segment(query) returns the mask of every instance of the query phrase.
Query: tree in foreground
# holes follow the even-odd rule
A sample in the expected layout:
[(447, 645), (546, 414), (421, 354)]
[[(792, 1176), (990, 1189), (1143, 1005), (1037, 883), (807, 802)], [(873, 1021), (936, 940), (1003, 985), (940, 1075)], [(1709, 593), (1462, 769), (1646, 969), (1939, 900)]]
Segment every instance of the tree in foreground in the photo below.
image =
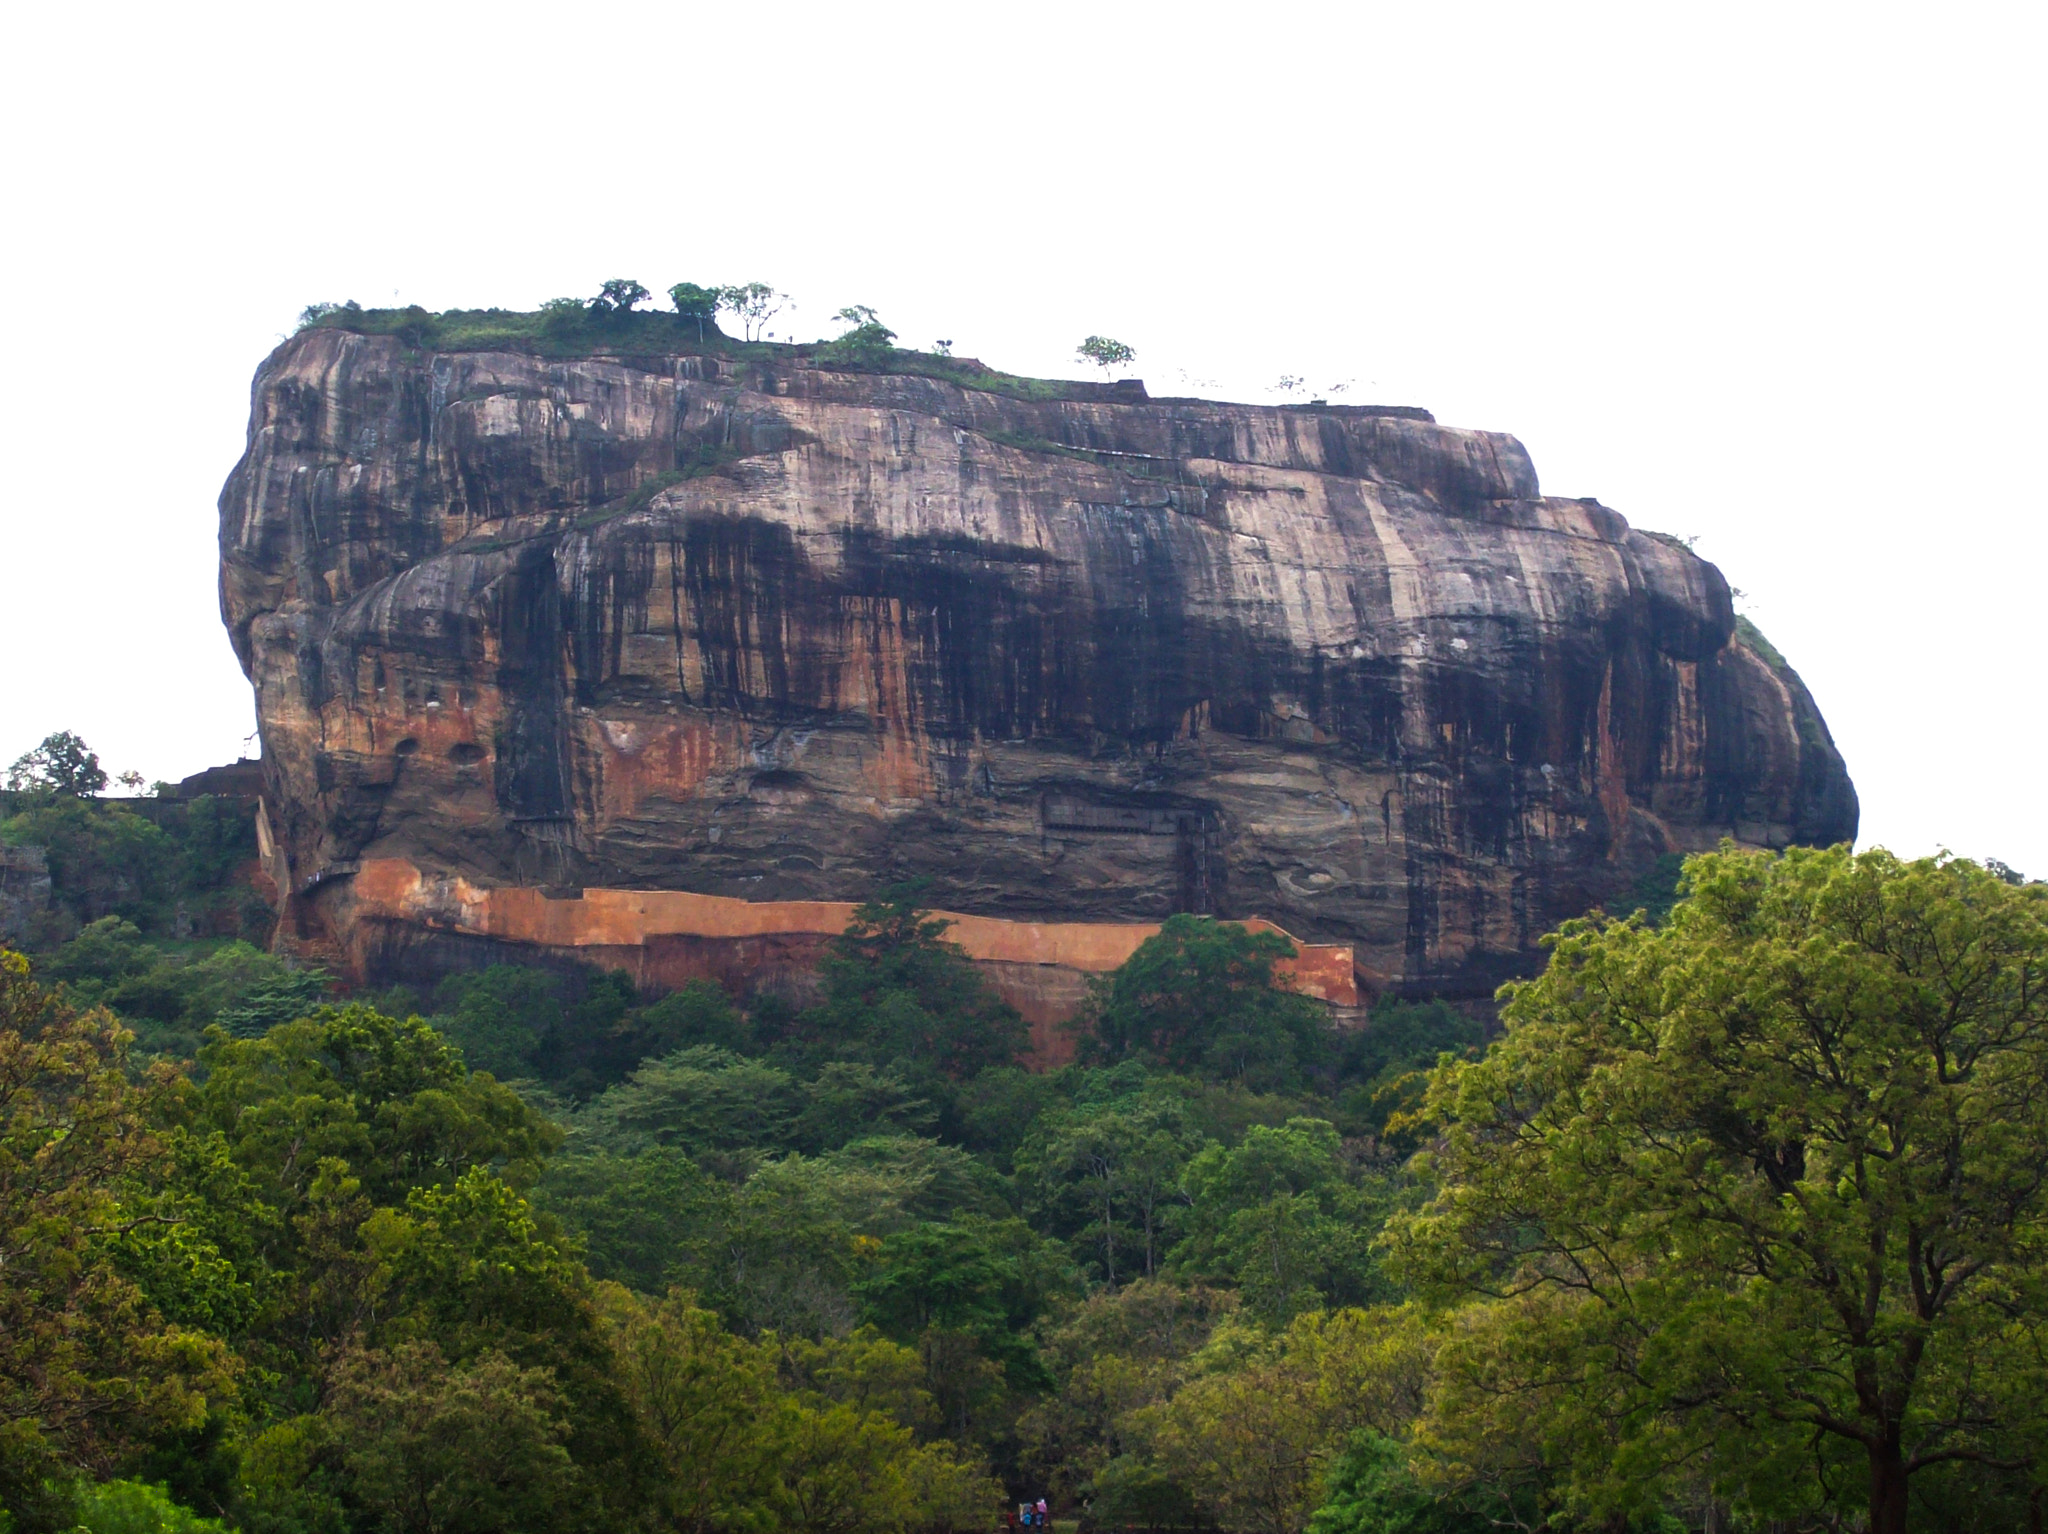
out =
[[(1226, 1321), (1185, 1365), (1191, 1375), (1168, 1400), (1127, 1413), (1122, 1427), (1148, 1449), (1152, 1464), (1194, 1500), (1206, 1518), (1178, 1521), (1257, 1534), (1298, 1534), (1333, 1487), (1326, 1486), (1350, 1435), (1366, 1432), (1392, 1438), (1416, 1412), (1427, 1369), (1425, 1332), (1411, 1308), (1306, 1312), (1278, 1333)], [(1332, 1534), (1466, 1534), (1466, 1530), (1355, 1520)]]
[(1440, 1068), (1428, 1099), (1445, 1132), (1427, 1161), (1441, 1188), (1428, 1208), (1389, 1227), (1397, 1268), (1439, 1298), (1468, 1298), (1438, 1359), (1439, 1385), (1418, 1435), (1442, 1460), (1483, 1480), (1538, 1461), (1577, 1513), (1623, 1517), (1675, 1493), (1783, 1519), (1864, 1503), (1872, 1534), (1901, 1534), (1916, 1503), (1965, 1474), (1978, 1498), (2025, 1497), (2041, 1484), (2048, 1419), (2048, 1243), (2048, 889), (2014, 887), (1971, 862), (1834, 849), (1773, 855), (1725, 849), (1687, 863), (1688, 895), (1661, 929), (1597, 916), (1565, 924), (1543, 976), (1510, 988), (1504, 1037), (1483, 1060)]
[(130, 1037), (105, 1010), (77, 1012), (35, 985), (21, 956), (0, 949), (0, 1507), (11, 1509), (25, 1528), (38, 1527), (45, 1484), (82, 1470), (103, 1473), (154, 1435), (192, 1429), (205, 1421), (209, 1400), (232, 1394), (233, 1362), (217, 1338), (167, 1320), (126, 1267), (122, 1243), (137, 1232), (169, 1234), (179, 1221), (150, 1198), (143, 1176), (167, 1155), (158, 1128), (181, 1084), (169, 1066), (155, 1065), (132, 1077), (125, 1051)]
[(1368, 1428), (1354, 1432), (1341, 1455), (1331, 1463), (1325, 1479), (1325, 1500), (1308, 1521), (1306, 1534), (1490, 1534), (1503, 1527), (1529, 1527), (1536, 1522), (1532, 1507), (1511, 1502), (1492, 1508), (1469, 1496), (1445, 1499), (1417, 1480), (1398, 1441)]
[(330, 1410), (336, 1444), (358, 1500), (393, 1534), (480, 1534), (511, 1527), (536, 1532), (558, 1527), (574, 1489), (574, 1469), (563, 1443), (569, 1428), (554, 1413), (559, 1398), (545, 1369), (521, 1370), (501, 1352), (485, 1352), (467, 1364), (451, 1365), (432, 1343), (412, 1342), (386, 1352), (358, 1351), (343, 1356), (334, 1372)]
[(230, 1534), (225, 1523), (204, 1517), (173, 1501), (165, 1487), (132, 1480), (114, 1480), (93, 1484), (89, 1483), (78, 1489), (72, 1507), (78, 1520), (77, 1528), (88, 1534)]

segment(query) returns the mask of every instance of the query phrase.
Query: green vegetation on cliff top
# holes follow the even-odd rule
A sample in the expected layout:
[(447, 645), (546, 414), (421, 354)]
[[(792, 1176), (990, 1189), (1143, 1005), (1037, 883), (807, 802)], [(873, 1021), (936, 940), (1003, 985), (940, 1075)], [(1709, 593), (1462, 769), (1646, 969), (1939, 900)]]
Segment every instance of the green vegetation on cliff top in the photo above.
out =
[[(1773, 670), (1783, 676), (1796, 676), (1786, 659), (1748, 616), (1736, 614), (1734, 626), (1735, 637)], [(1690, 554), (1696, 554), (1694, 538), (1685, 538), (1656, 530), (1637, 528), (1638, 533), (1668, 547)]]
[(1746, 616), (1738, 614), (1735, 623), (1735, 632), (1738, 639), (1776, 672), (1789, 675), (1793, 670), (1784, 657), (1762, 632), (1755, 623)]
[(591, 356), (704, 355), (767, 366), (796, 366), (935, 379), (961, 387), (1032, 401), (1098, 397), (1105, 386), (1093, 382), (1038, 379), (1004, 373), (972, 359), (895, 347), (844, 347), (833, 341), (791, 342), (734, 339), (698, 315), (575, 305), (528, 311), (496, 309), (431, 312), (422, 308), (388, 309), (315, 306), (302, 328), (344, 330), (363, 335), (392, 336), (416, 351), (512, 351), (559, 360)]

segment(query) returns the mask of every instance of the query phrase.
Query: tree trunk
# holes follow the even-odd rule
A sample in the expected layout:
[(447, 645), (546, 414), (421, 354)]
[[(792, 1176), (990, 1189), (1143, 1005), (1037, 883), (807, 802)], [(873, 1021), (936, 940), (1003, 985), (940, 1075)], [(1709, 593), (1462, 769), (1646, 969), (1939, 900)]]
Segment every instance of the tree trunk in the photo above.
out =
[(1105, 1197), (1105, 1269), (1107, 1284), (1110, 1290), (1114, 1291), (1116, 1287), (1114, 1250), (1115, 1246), (1113, 1219), (1113, 1204), (1109, 1194), (1106, 1190)]
[(1908, 1478), (1900, 1443), (1888, 1437), (1885, 1441), (1868, 1447), (1870, 1478), (1868, 1507), (1870, 1534), (1907, 1534)]

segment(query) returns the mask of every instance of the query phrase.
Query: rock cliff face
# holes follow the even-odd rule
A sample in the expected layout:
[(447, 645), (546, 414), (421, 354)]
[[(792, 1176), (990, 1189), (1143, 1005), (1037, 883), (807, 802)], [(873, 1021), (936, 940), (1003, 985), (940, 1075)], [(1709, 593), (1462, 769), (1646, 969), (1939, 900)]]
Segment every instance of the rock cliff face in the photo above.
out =
[(928, 876), (934, 905), (1033, 922), (1149, 922), (1178, 910), (1268, 918), (1305, 940), (1351, 945), (1365, 987), (1481, 993), (1537, 961), (1536, 938), (1563, 918), (1623, 895), (1660, 854), (1737, 840), (1771, 846), (1853, 837), (1857, 801), (1824, 725), (1798, 678), (1737, 639), (1728, 588), (1717, 569), (1594, 502), (1547, 498), (1515, 438), (1439, 425), (1419, 410), (1147, 400), (1141, 386), (1072, 386), (1032, 400), (924, 376), (833, 371), (790, 350), (545, 359), (512, 351), (420, 352), (391, 337), (314, 328), (283, 344), (257, 374), (248, 449), (221, 497), (222, 611), (257, 696), (269, 781), (264, 830), (294, 931), (369, 973), (402, 972), (434, 930), (487, 932), (475, 913), (493, 890), (669, 890), (763, 902), (858, 899), (891, 877)]

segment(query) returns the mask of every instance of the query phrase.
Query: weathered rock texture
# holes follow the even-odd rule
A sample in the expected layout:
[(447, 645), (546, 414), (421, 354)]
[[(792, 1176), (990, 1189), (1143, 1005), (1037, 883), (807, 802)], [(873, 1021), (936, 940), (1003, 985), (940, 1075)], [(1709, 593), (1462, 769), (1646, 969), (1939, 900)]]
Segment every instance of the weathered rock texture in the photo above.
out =
[[(1150, 922), (1178, 909), (1268, 918), (1305, 940), (1352, 946), (1365, 985), (1479, 994), (1537, 961), (1536, 938), (1563, 918), (1624, 895), (1659, 854), (1736, 840), (1770, 846), (1853, 837), (1857, 801), (1823, 723), (1798, 678), (1737, 640), (1728, 588), (1717, 569), (1594, 502), (1547, 498), (1515, 438), (1437, 425), (1421, 410), (1147, 401), (1141, 387), (1074, 386), (1064, 398), (1033, 402), (931, 379), (708, 355), (602, 356), (562, 363), (509, 352), (419, 353), (390, 338), (312, 329), (284, 344), (257, 374), (248, 450), (221, 497), (223, 614), (257, 694), (269, 781), (267, 836), (293, 930), (367, 973), (402, 972), (436, 929), (464, 930), (456, 890), (644, 888), (772, 901), (856, 899), (892, 877), (929, 876), (935, 906), (1035, 922)], [(372, 900), (354, 887), (365, 862), (417, 872), (413, 903)]]

